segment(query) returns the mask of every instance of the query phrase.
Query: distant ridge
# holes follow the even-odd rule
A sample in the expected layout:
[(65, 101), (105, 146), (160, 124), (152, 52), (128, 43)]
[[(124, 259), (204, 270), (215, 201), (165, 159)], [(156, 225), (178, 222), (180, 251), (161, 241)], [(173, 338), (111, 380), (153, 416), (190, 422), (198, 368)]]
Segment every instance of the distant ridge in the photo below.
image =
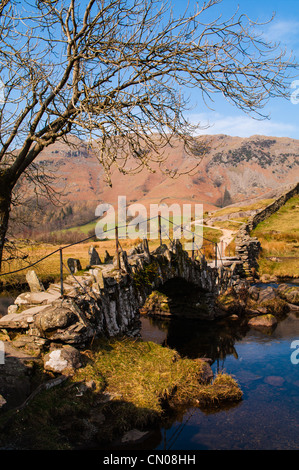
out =
[[(230, 204), (238, 203), (254, 198), (267, 197), (271, 194), (299, 181), (299, 140), (288, 138), (255, 135), (249, 138), (233, 137), (219, 134), (203, 136), (198, 139), (205, 141), (206, 151), (199, 166), (189, 175), (184, 174), (175, 180), (157, 170), (154, 174), (144, 170), (136, 175), (124, 175), (115, 170), (112, 174), (112, 189), (105, 182), (105, 175), (95, 156), (82, 141), (77, 140), (74, 147), (68, 147), (65, 143), (57, 142), (43, 151), (38, 160), (47, 169), (55, 172), (57, 188), (64, 189), (65, 195), (63, 201), (72, 203), (85, 201), (96, 204), (104, 201), (116, 205), (118, 195), (126, 196), (128, 204), (139, 201), (147, 206), (151, 203), (158, 203), (163, 199), (165, 203), (178, 202), (192, 202), (203, 203), (206, 210), (212, 210)], [(177, 142), (174, 148), (168, 147), (165, 152), (167, 156), (167, 167), (171, 170), (175, 169), (183, 173), (193, 168), (197, 161), (196, 156), (192, 157), (186, 154), (181, 143)]]

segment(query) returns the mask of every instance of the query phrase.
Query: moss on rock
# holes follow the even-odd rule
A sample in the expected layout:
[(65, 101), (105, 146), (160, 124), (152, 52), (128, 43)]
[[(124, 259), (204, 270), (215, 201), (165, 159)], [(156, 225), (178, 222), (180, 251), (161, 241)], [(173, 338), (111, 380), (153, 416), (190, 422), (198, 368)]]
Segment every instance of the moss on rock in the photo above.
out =
[(238, 315), (242, 313), (244, 309), (244, 301), (237, 294), (234, 289), (230, 288), (222, 294), (217, 297), (215, 305), (218, 308), (229, 315), (234, 315), (234, 314)]
[(278, 287), (278, 292), (281, 298), (290, 303), (295, 305), (299, 305), (299, 287), (297, 286), (290, 286), (286, 284), (283, 284)]
[(279, 317), (285, 315), (289, 310), (289, 308), (287, 302), (277, 297), (274, 299), (268, 300), (260, 303), (260, 307), (265, 308), (268, 314), (271, 314)]

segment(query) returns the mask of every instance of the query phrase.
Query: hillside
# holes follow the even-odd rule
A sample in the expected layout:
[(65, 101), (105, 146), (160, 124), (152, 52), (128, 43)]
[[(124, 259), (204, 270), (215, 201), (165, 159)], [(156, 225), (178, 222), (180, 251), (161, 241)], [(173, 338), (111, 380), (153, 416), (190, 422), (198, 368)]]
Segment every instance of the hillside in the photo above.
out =
[[(46, 223), (47, 229), (62, 228), (86, 223), (92, 220), (97, 203), (108, 202), (116, 207), (118, 195), (127, 196), (127, 203), (139, 202), (148, 207), (150, 203), (170, 202), (187, 203), (202, 203), (206, 212), (232, 204), (239, 204), (257, 198), (269, 198), (286, 186), (299, 181), (299, 140), (284, 138), (257, 136), (246, 138), (233, 137), (225, 135), (202, 136), (198, 139), (204, 142), (205, 151), (199, 164), (197, 155), (190, 156), (184, 150), (182, 144), (176, 142), (174, 146), (166, 148), (167, 168), (185, 174), (173, 179), (158, 169), (153, 174), (146, 170), (134, 175), (125, 175), (114, 168), (112, 175), (112, 188), (105, 183), (105, 174), (96, 157), (84, 142), (74, 138), (75, 145), (71, 147), (62, 142), (57, 142), (43, 151), (37, 161), (38, 165), (55, 175), (55, 188), (63, 193), (60, 207), (54, 207), (47, 203), (42, 206), (42, 217), (38, 217), (38, 224), (40, 231)], [(32, 206), (30, 207), (31, 221), (35, 226)], [(24, 218), (26, 210), (22, 207)], [(193, 169), (189, 175), (185, 173)]]
[(289, 200), (278, 211), (262, 222), (259, 223), (252, 233), (252, 235), (258, 238), (261, 243), (262, 249), (261, 255), (259, 260), (260, 274), (275, 275), (279, 277), (292, 277), (298, 280), (299, 276), (299, 194)]

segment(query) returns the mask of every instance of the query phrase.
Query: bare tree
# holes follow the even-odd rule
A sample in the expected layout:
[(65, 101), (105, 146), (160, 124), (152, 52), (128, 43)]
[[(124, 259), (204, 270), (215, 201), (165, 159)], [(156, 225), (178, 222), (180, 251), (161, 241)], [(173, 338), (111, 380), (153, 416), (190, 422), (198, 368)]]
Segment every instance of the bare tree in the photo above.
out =
[[(192, 148), (194, 129), (185, 117), (188, 101), (180, 91), (186, 87), (196, 87), (205, 101), (215, 92), (220, 92), (231, 102), (244, 111), (259, 116), (269, 97), (285, 97), (287, 93), (286, 78), (288, 69), (292, 64), (276, 46), (267, 42), (256, 33), (256, 24), (243, 15), (236, 14), (225, 21), (218, 16), (218, 7), (222, 0), (209, 0), (191, 14), (187, 11), (178, 17), (173, 17), (169, 5), (156, 0), (88, 0), (80, 4), (79, 0), (29, 0), (21, 4), (0, 0), (0, 72), (4, 93), (0, 109), (0, 268), (13, 191), (17, 183), (43, 149), (57, 140), (75, 133), (96, 147), (98, 158), (109, 178), (109, 170), (114, 164), (123, 172), (138, 171), (145, 166), (150, 168), (154, 162), (162, 163), (163, 158), (161, 149), (175, 137), (182, 139), (187, 148)], [(214, 11), (216, 19), (208, 22), (206, 16)]]

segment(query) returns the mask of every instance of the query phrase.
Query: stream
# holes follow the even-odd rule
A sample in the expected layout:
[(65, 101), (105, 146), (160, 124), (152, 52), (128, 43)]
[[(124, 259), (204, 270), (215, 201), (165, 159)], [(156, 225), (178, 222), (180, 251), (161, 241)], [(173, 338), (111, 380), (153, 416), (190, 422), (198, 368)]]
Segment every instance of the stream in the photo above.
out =
[[(284, 320), (280, 321), (272, 333), (266, 334), (240, 324), (238, 320), (224, 319), (213, 323), (194, 320), (164, 320), (141, 316), (141, 335), (143, 340), (155, 342), (176, 349), (181, 356), (192, 358), (203, 357), (212, 359), (212, 369), (215, 375), (218, 371), (224, 371), (234, 376), (243, 391), (243, 398), (241, 402), (223, 407), (202, 410), (198, 408), (191, 408), (179, 411), (175, 418), (170, 419), (168, 425), (153, 432), (150, 438), (141, 443), (132, 444), (128, 449), (166, 450), (297, 450), (299, 446), (299, 310), (290, 312)], [(0, 316), (4, 315), (15, 298), (0, 296)], [(297, 347), (293, 341), (298, 341)]]
[[(195, 321), (159, 321), (143, 317), (142, 322), (142, 336), (144, 340), (150, 340), (174, 348), (183, 356), (192, 358), (201, 357), (210, 357), (213, 361), (212, 368), (215, 375), (219, 371), (224, 371), (234, 376), (243, 391), (243, 400), (234, 405), (202, 411), (195, 407), (182, 412), (180, 416), (166, 428), (160, 430), (159, 443), (157, 435), (155, 442), (147, 443), (152, 449), (163, 450), (294, 450), (299, 448), (299, 364), (296, 359), (299, 355), (299, 312), (288, 313), (287, 318), (280, 322), (272, 334), (267, 335), (250, 328), (245, 330), (227, 320), (211, 325)], [(298, 355), (291, 346), (297, 340)]]

